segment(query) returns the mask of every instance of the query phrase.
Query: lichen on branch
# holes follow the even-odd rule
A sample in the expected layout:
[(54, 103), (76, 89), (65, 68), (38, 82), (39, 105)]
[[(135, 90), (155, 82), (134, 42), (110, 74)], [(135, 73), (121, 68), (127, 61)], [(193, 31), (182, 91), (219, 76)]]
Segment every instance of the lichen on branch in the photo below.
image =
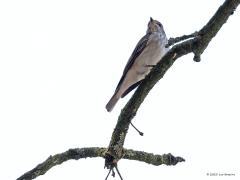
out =
[[(31, 170), (24, 174), (16, 180), (30, 180), (44, 174), (53, 167), (61, 164), (69, 160), (78, 160), (84, 158), (91, 158), (98, 157), (105, 158), (107, 150), (106, 148), (100, 147), (90, 147), (86, 148), (81, 148), (69, 149), (68, 151), (48, 157), (45, 161), (41, 163)], [(142, 151), (137, 151), (125, 149), (124, 154), (123, 159), (136, 160), (150, 164), (155, 165), (159, 165), (163, 164), (168, 165), (175, 165), (176, 163), (184, 161), (185, 160), (179, 157), (174, 157), (173, 155), (169, 154), (159, 155), (155, 155), (151, 153), (147, 153)]]

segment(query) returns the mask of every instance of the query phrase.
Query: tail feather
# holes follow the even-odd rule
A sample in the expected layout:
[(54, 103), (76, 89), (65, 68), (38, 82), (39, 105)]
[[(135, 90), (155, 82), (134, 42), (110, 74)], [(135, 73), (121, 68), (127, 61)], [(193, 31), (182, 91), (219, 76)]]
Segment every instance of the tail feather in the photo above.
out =
[(119, 99), (120, 98), (116, 92), (111, 98), (108, 103), (107, 102), (106, 108), (108, 112), (111, 112), (114, 107)]

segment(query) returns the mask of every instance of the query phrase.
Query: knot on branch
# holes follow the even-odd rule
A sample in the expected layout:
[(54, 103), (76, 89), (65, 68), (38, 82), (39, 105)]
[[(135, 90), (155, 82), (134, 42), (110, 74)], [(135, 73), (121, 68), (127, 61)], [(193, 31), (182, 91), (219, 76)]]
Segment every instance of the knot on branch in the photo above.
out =
[(200, 54), (194, 53), (194, 58), (192, 59), (196, 62), (200, 62), (201, 61), (201, 57)]
[(170, 165), (175, 165), (180, 162), (186, 162), (184, 161), (186, 160), (181, 157), (176, 157), (174, 156), (170, 153), (166, 154), (165, 153), (162, 157), (162, 161), (164, 165), (165, 164), (169, 166)]

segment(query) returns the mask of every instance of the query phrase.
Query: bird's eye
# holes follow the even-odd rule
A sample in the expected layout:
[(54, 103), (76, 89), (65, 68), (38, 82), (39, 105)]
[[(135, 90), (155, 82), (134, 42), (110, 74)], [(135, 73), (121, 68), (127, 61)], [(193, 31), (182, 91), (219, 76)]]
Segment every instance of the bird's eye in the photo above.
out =
[(159, 22), (156, 24), (160, 27), (162, 27), (162, 24)]

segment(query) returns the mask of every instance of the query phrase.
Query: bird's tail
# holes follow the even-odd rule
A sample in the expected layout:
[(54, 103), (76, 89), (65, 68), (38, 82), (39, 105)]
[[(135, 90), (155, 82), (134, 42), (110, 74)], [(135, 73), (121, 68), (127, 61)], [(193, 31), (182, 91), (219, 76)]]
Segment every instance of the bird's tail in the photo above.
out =
[(120, 97), (116, 91), (109, 101), (106, 106), (107, 111), (110, 112), (111, 112), (114, 107), (119, 99)]

